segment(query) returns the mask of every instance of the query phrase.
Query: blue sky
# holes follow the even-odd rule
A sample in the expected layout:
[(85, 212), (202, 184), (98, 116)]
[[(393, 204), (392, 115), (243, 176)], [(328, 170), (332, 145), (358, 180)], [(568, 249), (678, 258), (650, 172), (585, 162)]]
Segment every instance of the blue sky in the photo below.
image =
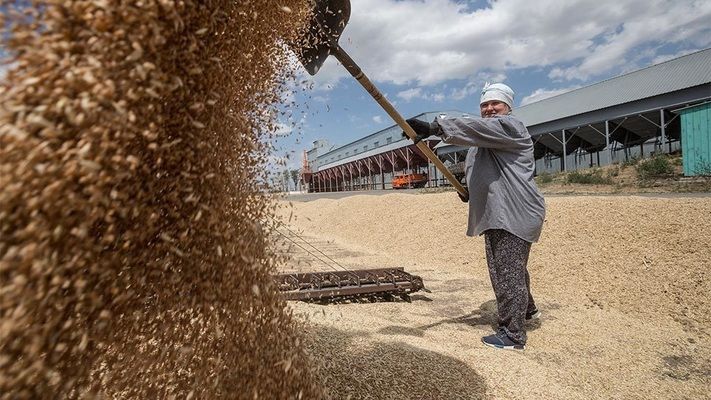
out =
[[(479, 95), (484, 82), (504, 81), (516, 91), (515, 106), (523, 105), (711, 46), (711, 0), (477, 0), (351, 0), (351, 17), (339, 43), (405, 118), (427, 111), (455, 109), (477, 114)], [(273, 162), (283, 161), (290, 168), (299, 168), (302, 151), (310, 148), (314, 140), (325, 139), (338, 147), (392, 125), (393, 121), (333, 57), (329, 58), (316, 76), (309, 76), (293, 57), (299, 76), (283, 94), (278, 135), (274, 142)], [(4, 73), (5, 68), (0, 68), (0, 80)]]
[[(406, 118), (426, 111), (456, 109), (467, 112), (478, 112), (479, 93), (485, 82), (504, 81), (516, 91), (516, 107), (711, 46), (711, 0), (663, 0), (510, 0), (488, 1), (444, 0), (351, 0), (351, 18), (339, 42), (366, 74)], [(316, 76), (311, 77), (302, 69), (297, 81), (307, 80), (311, 89), (301, 90), (306, 86), (295, 82), (292, 91), (285, 92), (281, 133), (275, 141), (276, 158), (284, 159), (290, 168), (299, 168), (302, 153), (315, 139), (327, 139), (331, 144), (342, 145), (392, 125), (393, 121), (334, 58), (330, 57)]]

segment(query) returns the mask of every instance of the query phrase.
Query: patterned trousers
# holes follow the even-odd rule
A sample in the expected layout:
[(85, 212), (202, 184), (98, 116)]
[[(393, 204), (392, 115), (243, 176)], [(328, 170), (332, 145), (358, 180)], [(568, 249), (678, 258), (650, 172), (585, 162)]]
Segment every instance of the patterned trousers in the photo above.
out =
[(530, 279), (527, 266), (531, 243), (524, 240), (504, 230), (496, 229), (484, 231), (487, 261), (490, 277), (496, 299), (498, 311), (498, 321), (499, 331), (504, 333), (513, 341), (520, 344), (525, 344), (527, 338), (524, 326), (526, 313), (536, 309), (535, 303), (530, 291)]

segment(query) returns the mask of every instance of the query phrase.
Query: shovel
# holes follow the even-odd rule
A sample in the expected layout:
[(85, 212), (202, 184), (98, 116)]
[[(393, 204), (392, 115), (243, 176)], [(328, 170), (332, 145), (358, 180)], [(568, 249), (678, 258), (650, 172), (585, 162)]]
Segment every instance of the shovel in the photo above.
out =
[[(373, 84), (352, 59), (339, 45), (338, 40), (350, 18), (350, 0), (315, 0), (315, 5), (307, 36), (303, 39), (303, 43), (291, 44), (308, 74), (315, 75), (323, 64), (329, 55), (334, 55), (349, 72), (381, 106), (413, 141), (416, 137), (416, 133), (392, 105)], [(455, 188), (464, 200), (468, 200), (469, 196), (468, 192), (425, 143), (421, 140), (416, 146), (441, 172)]]

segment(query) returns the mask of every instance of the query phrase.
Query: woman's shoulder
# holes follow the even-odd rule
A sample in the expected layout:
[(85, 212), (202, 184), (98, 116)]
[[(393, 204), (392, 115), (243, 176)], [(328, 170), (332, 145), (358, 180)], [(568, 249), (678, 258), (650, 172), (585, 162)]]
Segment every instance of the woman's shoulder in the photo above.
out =
[(528, 136), (528, 131), (524, 123), (513, 115), (498, 115), (491, 119), (498, 123), (504, 131), (505, 131), (511, 136), (519, 136), (524, 137)]
[(494, 118), (497, 118), (501, 120), (501, 122), (507, 123), (513, 125), (523, 127), (525, 130), (525, 124), (518, 118), (514, 115), (510, 114), (506, 115), (498, 115)]

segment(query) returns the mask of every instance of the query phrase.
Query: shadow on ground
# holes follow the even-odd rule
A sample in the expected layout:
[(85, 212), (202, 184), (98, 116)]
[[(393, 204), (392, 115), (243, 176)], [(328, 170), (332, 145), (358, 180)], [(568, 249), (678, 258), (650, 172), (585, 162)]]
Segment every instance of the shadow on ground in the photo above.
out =
[(327, 389), (331, 399), (485, 399), (487, 389), (484, 379), (464, 363), (454, 358), (397, 341), (391, 342), (378, 341), (366, 332), (345, 332), (334, 328), (312, 327), (309, 337), (308, 350), (318, 368), (318, 374), (323, 387)]
[[(496, 300), (490, 300), (481, 304), (479, 309), (467, 314), (458, 317), (448, 318), (429, 324), (417, 327), (395, 326), (390, 326), (380, 329), (377, 333), (388, 335), (403, 335), (419, 337), (423, 337), (426, 330), (445, 324), (465, 324), (471, 326), (489, 326), (494, 332), (497, 328), (498, 322)], [(541, 327), (541, 320), (534, 320), (526, 323), (526, 331), (533, 331)]]

